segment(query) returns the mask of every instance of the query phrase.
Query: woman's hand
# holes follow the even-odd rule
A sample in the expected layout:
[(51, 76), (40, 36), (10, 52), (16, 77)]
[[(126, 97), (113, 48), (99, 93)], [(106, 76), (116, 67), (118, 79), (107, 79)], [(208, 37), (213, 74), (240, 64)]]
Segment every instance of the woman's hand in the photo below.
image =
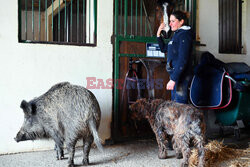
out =
[(157, 33), (157, 37), (161, 37), (160, 36), (161, 31), (165, 29), (166, 26), (165, 23), (161, 23), (158, 29)]
[(167, 83), (166, 88), (168, 90), (173, 90), (175, 85), (175, 81), (171, 80)]

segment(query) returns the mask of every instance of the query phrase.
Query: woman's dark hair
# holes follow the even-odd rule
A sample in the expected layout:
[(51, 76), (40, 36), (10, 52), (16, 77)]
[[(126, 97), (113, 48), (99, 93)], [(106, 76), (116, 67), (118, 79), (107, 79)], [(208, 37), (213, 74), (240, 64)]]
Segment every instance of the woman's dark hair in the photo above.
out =
[(175, 11), (170, 14), (176, 17), (175, 18), (179, 20), (179, 21), (184, 20), (183, 26), (184, 25), (188, 25), (187, 19), (189, 18), (189, 14), (186, 12), (181, 11), (177, 10), (179, 11)]

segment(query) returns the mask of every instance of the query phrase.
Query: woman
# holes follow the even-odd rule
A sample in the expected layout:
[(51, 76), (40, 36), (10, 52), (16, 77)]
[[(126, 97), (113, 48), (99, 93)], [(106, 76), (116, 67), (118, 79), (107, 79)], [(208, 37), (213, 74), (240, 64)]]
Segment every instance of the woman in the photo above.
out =
[(165, 25), (163, 22), (159, 27), (157, 33), (157, 39), (162, 53), (163, 52), (167, 52), (167, 62), (166, 69), (170, 76), (170, 80), (167, 84), (166, 89), (171, 91), (171, 99), (177, 102), (187, 104), (189, 98), (188, 94), (189, 92), (188, 90), (189, 84), (192, 78), (192, 60), (191, 56), (192, 54), (193, 34), (191, 30), (191, 27), (186, 25), (187, 18), (187, 14), (181, 11), (174, 11), (170, 16), (170, 22), (169, 24), (174, 34), (172, 38), (167, 45), (160, 36), (161, 31), (165, 29)]

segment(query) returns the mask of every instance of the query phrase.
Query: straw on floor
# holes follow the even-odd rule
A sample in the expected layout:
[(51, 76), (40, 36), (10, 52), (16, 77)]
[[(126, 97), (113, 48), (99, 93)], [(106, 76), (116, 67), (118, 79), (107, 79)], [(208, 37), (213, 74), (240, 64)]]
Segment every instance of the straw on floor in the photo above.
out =
[[(216, 167), (223, 166), (227, 164), (226, 166), (233, 167), (249, 167), (250, 165), (250, 150), (249, 146), (246, 150), (231, 148), (223, 144), (223, 141), (220, 142), (216, 140), (213, 140), (208, 143), (205, 147), (205, 155), (206, 167)], [(193, 149), (189, 160), (189, 167), (196, 167), (198, 163), (198, 151), (197, 149)]]

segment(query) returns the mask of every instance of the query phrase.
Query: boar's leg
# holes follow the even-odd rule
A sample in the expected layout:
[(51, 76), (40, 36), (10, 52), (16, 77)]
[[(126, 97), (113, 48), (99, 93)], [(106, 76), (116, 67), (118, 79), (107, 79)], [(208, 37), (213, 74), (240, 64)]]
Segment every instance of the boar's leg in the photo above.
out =
[(93, 144), (93, 139), (92, 135), (84, 138), (83, 139), (83, 159), (82, 161), (83, 165), (89, 165), (89, 154), (91, 146), (92, 142)]
[(65, 157), (64, 156), (63, 146), (59, 144), (55, 144), (55, 147), (57, 160), (61, 160)]
[(50, 133), (49, 133), (52, 138), (54, 139), (55, 143), (56, 156), (57, 160), (61, 160), (64, 156), (63, 149), (63, 143), (64, 145), (63, 137), (60, 136), (58, 132), (54, 131), (50, 131)]
[(65, 141), (67, 150), (69, 155), (68, 163), (68, 167), (74, 167), (74, 161), (75, 147), (77, 140), (73, 140), (73, 141), (68, 139), (68, 140)]

